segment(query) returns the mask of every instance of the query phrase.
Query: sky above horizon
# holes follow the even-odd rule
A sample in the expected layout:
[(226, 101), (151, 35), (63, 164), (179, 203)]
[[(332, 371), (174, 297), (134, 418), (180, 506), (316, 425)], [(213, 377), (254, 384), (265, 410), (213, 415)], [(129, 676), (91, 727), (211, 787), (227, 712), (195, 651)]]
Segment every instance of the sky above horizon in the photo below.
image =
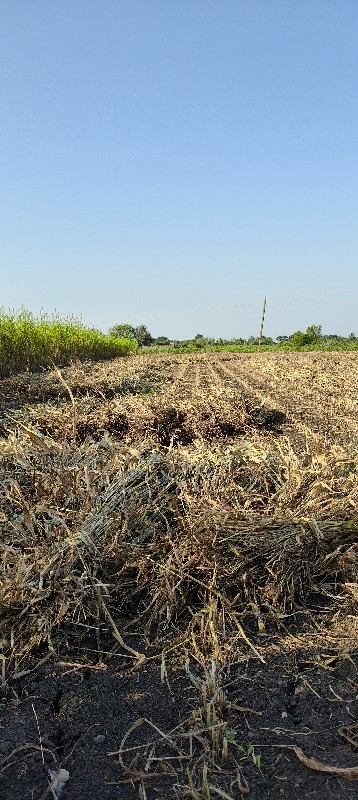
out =
[(152, 335), (179, 339), (202, 335), (228, 338), (258, 334), (264, 294), (268, 298), (265, 333), (274, 337), (321, 323), (324, 333), (357, 333), (358, 246), (357, 203), (358, 147), (358, 2), (352, 0), (109, 0), (0, 0), (0, 155), (1, 307), (81, 316), (84, 323), (106, 331), (116, 323), (146, 324)]

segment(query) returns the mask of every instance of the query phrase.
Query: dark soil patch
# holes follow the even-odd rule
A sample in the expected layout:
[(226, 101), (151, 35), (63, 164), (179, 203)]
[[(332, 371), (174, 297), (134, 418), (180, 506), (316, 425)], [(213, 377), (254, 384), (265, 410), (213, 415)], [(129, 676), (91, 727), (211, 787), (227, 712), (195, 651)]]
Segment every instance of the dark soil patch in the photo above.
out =
[(76, 426), (76, 440), (81, 443), (89, 438), (95, 441), (100, 441), (103, 437), (104, 433), (106, 432), (116, 437), (122, 438), (129, 431), (129, 422), (126, 415), (114, 412), (105, 414), (93, 413), (82, 417), (78, 422)]
[(193, 438), (186, 426), (186, 415), (181, 411), (171, 407), (163, 409), (154, 420), (153, 427), (157, 435), (159, 441), (162, 445), (167, 446), (174, 444), (188, 445), (192, 442)]
[(282, 426), (286, 421), (286, 414), (276, 409), (270, 409), (264, 406), (260, 408), (249, 411), (250, 420), (260, 429), (282, 433)]
[[(136, 721), (142, 720), (126, 740), (123, 762), (139, 772), (144, 770), (149, 751), (147, 743), (161, 740), (160, 731), (167, 735), (177, 727), (173, 740), (184, 755), (189, 753), (188, 740), (178, 735), (192, 729), (203, 705), (203, 696), (179, 662), (167, 664), (168, 678), (162, 682), (160, 656), (132, 672), (116, 671), (112, 662), (84, 663), (82, 652), (72, 653), (66, 666), (43, 666), (33, 673), (10, 683), (0, 702), (0, 795), (7, 800), (41, 800), (48, 787), (48, 770), (65, 769), (71, 774), (62, 794), (63, 800), (137, 800), (141, 780), (123, 771), (116, 754), (122, 739)], [(306, 755), (325, 763), (348, 767), (357, 766), (357, 752), (341, 733), (358, 718), (357, 669), (351, 658), (333, 660), (329, 668), (318, 668), (319, 653), (311, 649), (282, 650), (277, 633), (266, 634), (266, 665), (247, 655), (220, 670), (217, 677), (229, 704), (223, 714), (230, 744), (227, 763), (209, 767), (209, 782), (236, 798), (242, 796), (235, 781), (239, 764), (242, 785), (249, 787), (248, 797), (253, 800), (272, 798), (286, 800), (307, 798), (344, 800), (355, 797), (356, 784), (311, 770), (301, 763), (290, 747), (297, 744)], [(166, 760), (151, 762), (149, 772), (158, 774), (143, 781), (148, 800), (190, 797), (186, 769), (193, 771), (210, 739), (208, 734), (200, 746), (195, 739), (192, 759), (176, 759), (177, 753), (165, 738), (151, 754)], [(198, 682), (203, 679), (203, 670), (191, 661), (189, 670)], [(39, 748), (39, 727), (41, 732), (44, 757)], [(253, 760), (260, 758), (260, 768)]]

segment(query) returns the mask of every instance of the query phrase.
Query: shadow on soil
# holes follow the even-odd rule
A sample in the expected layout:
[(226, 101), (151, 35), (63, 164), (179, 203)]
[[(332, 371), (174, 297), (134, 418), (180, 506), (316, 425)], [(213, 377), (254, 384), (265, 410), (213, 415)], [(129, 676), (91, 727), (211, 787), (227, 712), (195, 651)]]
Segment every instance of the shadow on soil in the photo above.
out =
[[(328, 764), (350, 767), (357, 765), (357, 752), (344, 735), (357, 717), (357, 667), (352, 658), (338, 658), (327, 649), (324, 657), (313, 647), (282, 647), (282, 639), (274, 628), (256, 641), (266, 653), (264, 665), (249, 650), (234, 663), (217, 670), (216, 681), (226, 700), (222, 705), (222, 720), (229, 745), (227, 759), (210, 765), (210, 730), (194, 736), (207, 712), (203, 706), (204, 671), (194, 660), (185, 666), (180, 657), (167, 662), (165, 675), (157, 645), (146, 645), (147, 662), (133, 671), (127, 671), (121, 648), (109, 655), (114, 642), (103, 640), (103, 653), (98, 653), (98, 660), (90, 659), (99, 642), (87, 640), (86, 647), (73, 649), (63, 639), (57, 663), (44, 665), (28, 675), (11, 680), (1, 696), (0, 763), (0, 795), (7, 800), (40, 800), (51, 795), (48, 779), (49, 770), (66, 769), (70, 775), (62, 794), (63, 800), (130, 800), (145, 797), (149, 800), (206, 796), (189, 792), (188, 769), (198, 782), (205, 752), (210, 784), (234, 798), (247, 796), (253, 800), (268, 798), (314, 798), (318, 800), (354, 798), (356, 783), (311, 770), (299, 761), (291, 746), (298, 745), (306, 754)], [(122, 759), (129, 772), (121, 766), (118, 754), (122, 739), (132, 729), (123, 745)], [(236, 782), (239, 773), (242, 792)], [(211, 789), (211, 797), (221, 796)], [(195, 732), (190, 743), (189, 731)]]

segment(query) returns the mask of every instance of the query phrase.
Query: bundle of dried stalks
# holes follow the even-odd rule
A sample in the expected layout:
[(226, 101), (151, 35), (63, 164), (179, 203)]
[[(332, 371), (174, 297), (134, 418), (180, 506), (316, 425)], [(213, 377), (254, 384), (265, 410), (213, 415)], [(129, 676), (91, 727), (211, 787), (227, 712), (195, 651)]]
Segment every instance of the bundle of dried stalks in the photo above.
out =
[[(105, 397), (93, 396), (76, 398), (76, 413), (77, 417), (76, 436), (78, 444), (88, 439), (99, 441), (106, 432), (119, 439), (125, 438), (132, 443), (145, 438), (156, 438), (159, 444), (187, 444), (196, 439), (212, 440), (238, 436), (250, 429), (257, 429), (258, 423), (248, 412), (243, 400), (237, 393), (227, 392), (221, 396), (213, 391), (206, 393), (199, 389), (188, 397), (177, 398), (171, 390), (162, 395), (152, 395), (141, 387), (132, 385), (132, 390), (122, 394), (118, 393), (115, 398), (109, 400)], [(31, 420), (38, 430), (58, 441), (73, 440), (72, 409), (68, 402), (52, 404), (48, 403), (26, 411), (26, 418)], [(14, 412), (16, 419), (21, 421), (22, 417), (21, 409)]]
[(201, 439), (186, 447), (162, 447), (148, 438), (135, 448), (105, 436), (98, 442), (60, 444), (26, 424), (8, 425), (8, 437), (1, 442), (3, 494), (0, 531), (2, 644), (5, 655), (21, 659), (42, 641), (51, 641), (54, 631), (68, 620), (77, 623), (105, 616), (111, 620), (118, 640), (115, 620), (137, 618), (142, 629), (163, 620), (179, 620), (193, 639), (220, 617), (221, 631), (240, 631), (238, 614), (251, 605), (265, 614), (283, 612), (314, 589), (325, 589), (341, 581), (357, 583), (357, 474), (353, 459), (341, 460), (333, 452), (325, 465), (311, 462), (302, 467), (287, 441), (264, 449), (259, 435), (245, 437), (233, 445), (208, 445)]

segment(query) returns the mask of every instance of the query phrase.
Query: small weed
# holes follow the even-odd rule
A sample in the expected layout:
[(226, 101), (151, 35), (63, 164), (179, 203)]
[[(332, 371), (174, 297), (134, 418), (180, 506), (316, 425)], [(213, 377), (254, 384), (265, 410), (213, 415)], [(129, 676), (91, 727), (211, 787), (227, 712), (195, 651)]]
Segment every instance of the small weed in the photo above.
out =
[(251, 758), (255, 766), (259, 769), (261, 768), (261, 754), (255, 752), (254, 746), (250, 743), (246, 749), (242, 744), (239, 744), (236, 740), (236, 733), (234, 729), (228, 729), (223, 733), (224, 738), (231, 744), (236, 747), (239, 752), (245, 757)]

